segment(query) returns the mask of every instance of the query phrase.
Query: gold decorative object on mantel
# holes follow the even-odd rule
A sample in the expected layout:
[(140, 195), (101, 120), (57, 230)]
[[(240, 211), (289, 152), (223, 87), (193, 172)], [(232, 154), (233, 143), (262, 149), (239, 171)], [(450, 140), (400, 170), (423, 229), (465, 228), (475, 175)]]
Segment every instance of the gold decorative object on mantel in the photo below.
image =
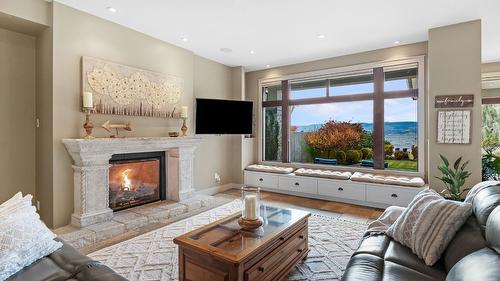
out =
[(176, 108), (179, 103), (184, 90), (184, 83), (183, 79), (175, 76), (163, 74), (115, 63), (91, 57), (82, 57), (82, 83), (83, 91), (91, 91), (94, 93), (95, 107), (95, 113), (102, 114), (155, 117), (166, 118), (180, 118), (180, 113)]
[(116, 130), (116, 134), (115, 135), (111, 135), (110, 138), (115, 138), (119, 136), (119, 129), (122, 129), (128, 131), (132, 131), (130, 122), (123, 124), (111, 124), (109, 120), (108, 119), (101, 127), (103, 128), (109, 132), (111, 133), (112, 129), (114, 129)]
[(95, 139), (92, 135), (92, 133), (94, 126), (91, 120), (90, 119), (90, 115), (93, 109), (93, 94), (90, 92), (84, 92), (83, 95), (83, 108), (86, 114), (86, 118), (83, 127), (85, 130), (86, 134), (85, 139)]

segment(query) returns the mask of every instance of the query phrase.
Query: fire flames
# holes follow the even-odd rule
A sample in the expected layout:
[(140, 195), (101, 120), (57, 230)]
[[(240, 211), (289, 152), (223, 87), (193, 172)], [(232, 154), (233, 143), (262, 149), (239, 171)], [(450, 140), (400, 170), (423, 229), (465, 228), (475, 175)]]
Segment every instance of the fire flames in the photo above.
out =
[(131, 169), (127, 169), (121, 173), (122, 175), (122, 190), (127, 191), (129, 191), (131, 188), (132, 183), (130, 179), (128, 178), (129, 174), (132, 170)]

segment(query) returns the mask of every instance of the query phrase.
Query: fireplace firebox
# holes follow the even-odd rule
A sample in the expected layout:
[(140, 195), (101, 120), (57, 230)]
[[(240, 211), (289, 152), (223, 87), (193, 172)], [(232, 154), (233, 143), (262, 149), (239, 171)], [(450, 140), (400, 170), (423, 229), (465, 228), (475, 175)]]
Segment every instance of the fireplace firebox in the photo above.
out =
[(148, 152), (144, 153), (114, 154), (110, 160), (109, 177), (109, 207), (114, 211), (116, 211), (152, 202), (166, 199), (166, 181), (165, 152)]

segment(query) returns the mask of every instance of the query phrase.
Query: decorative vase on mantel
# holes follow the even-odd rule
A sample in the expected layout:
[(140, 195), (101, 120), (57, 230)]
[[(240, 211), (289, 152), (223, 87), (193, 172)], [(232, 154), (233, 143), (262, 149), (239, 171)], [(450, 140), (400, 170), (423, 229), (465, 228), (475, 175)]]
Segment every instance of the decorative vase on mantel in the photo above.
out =
[(242, 215), (238, 222), (242, 229), (247, 230), (254, 230), (259, 228), (264, 223), (260, 215), (260, 188), (254, 187), (249, 187), (245, 186), (241, 188), (242, 203)]

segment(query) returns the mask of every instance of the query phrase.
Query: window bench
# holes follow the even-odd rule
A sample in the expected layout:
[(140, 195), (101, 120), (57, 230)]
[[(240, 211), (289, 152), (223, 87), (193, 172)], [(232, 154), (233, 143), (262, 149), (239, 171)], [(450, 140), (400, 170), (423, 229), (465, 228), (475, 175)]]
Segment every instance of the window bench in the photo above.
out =
[(245, 185), (259, 187), (263, 190), (286, 194), (348, 203), (379, 208), (385, 208), (389, 206), (394, 205), (406, 207), (411, 201), (415, 195), (428, 186), (418, 187), (413, 187), (364, 182), (347, 180), (341, 180), (307, 176), (298, 176), (293, 173), (287, 174), (281, 174), (244, 170), (244, 181)]

